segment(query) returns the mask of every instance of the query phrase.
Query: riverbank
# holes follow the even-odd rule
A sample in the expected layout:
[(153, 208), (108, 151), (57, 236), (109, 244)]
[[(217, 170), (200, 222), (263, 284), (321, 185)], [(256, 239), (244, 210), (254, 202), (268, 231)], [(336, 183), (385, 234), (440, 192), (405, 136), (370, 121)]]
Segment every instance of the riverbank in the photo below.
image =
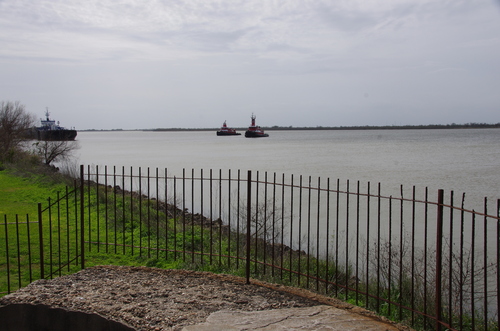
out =
[[(351, 126), (329, 127), (324, 126), (308, 127), (278, 126), (262, 126), (262, 129), (270, 131), (292, 131), (297, 130), (297, 131), (320, 130), (411, 130), (434, 129), (477, 129), (500, 128), (500, 123), (493, 124), (483, 123), (474, 123), (458, 124), (452, 123), (454, 124), (440, 124), (418, 125), (401, 125), (379, 126)], [(216, 131), (221, 128), (164, 128), (142, 129), (92, 129), (78, 130), (81, 132), (91, 132), (98, 131), (96, 132), (133, 131), (158, 131), (162, 132), (164, 131), (168, 132), (201, 131)], [(245, 131), (249, 127), (234, 127), (235, 130), (240, 131)]]

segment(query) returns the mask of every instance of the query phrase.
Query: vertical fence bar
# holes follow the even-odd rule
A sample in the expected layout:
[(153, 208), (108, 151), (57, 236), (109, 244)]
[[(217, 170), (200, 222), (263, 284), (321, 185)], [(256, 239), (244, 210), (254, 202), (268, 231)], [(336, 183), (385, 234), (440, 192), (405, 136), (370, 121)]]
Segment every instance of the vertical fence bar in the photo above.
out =
[(423, 237), (424, 243), (424, 325), (427, 325), (428, 320), (427, 316), (428, 314), (427, 305), (428, 299), (427, 276), (428, 254), (428, 209), (429, 205), (428, 196), (428, 189), (426, 186), (425, 191), (425, 195), (424, 218), (424, 239)]
[[(155, 214), (156, 220), (156, 259), (159, 259), (160, 247), (160, 236), (159, 238), (160, 232), (160, 205), (159, 184), (159, 170), (157, 166), (155, 170), (156, 172), (155, 180), (156, 188), (156, 216)], [(166, 196), (165, 197), (165, 204), (167, 203)]]
[(143, 249), (142, 240), (142, 225), (143, 221), (142, 214), (142, 199), (143, 195), (142, 190), (142, 174), (141, 167), (138, 168), (139, 174), (138, 172), (139, 188), (138, 196), (139, 202), (139, 230), (139, 256), (143, 257), (142, 256), (142, 247)]
[(195, 262), (195, 258), (194, 231), (194, 226), (195, 228), (194, 221), (194, 202), (195, 198), (194, 193), (195, 189), (194, 188), (194, 183), (195, 179), (194, 174), (194, 168), (192, 168), (191, 171), (191, 252), (192, 250), (191, 258), (191, 262), (193, 263)]
[(15, 218), (16, 222), (16, 239), (17, 257), (18, 277), (18, 288), (20, 288), (22, 287), (21, 274), (21, 262), (20, 245), (19, 226), (19, 220), (18, 215), (17, 213)]
[(320, 292), (319, 291), (319, 281), (320, 277), (319, 272), (320, 266), (319, 268), (320, 254), (320, 200), (320, 195), (321, 191), (320, 186), (320, 177), (318, 177), (317, 198), (317, 221), (316, 228), (317, 226), (316, 233), (316, 291)]
[(148, 248), (148, 258), (151, 258), (151, 208), (150, 201), (151, 203), (150, 190), (150, 167), (148, 167), (147, 170), (147, 199), (146, 203), (147, 213), (147, 224)]
[(205, 221), (204, 212), (204, 180), (203, 169), (200, 169), (200, 207), (201, 223), (201, 227), (200, 231), (201, 235), (201, 248), (200, 261), (203, 265), (205, 260), (204, 255), (205, 238), (204, 233), (204, 226), (205, 228), (204, 219)]
[(301, 284), (301, 267), (302, 257), (300, 252), (302, 252), (302, 212), (303, 198), (302, 200), (303, 192), (303, 179), (302, 175), (300, 175), (299, 180), (299, 221), (298, 225), (299, 229), (298, 238), (298, 249), (299, 253), (298, 258), (298, 266), (297, 279), (297, 283), (299, 287)]
[(380, 300), (381, 282), (380, 276), (381, 268), (380, 264), (381, 260), (381, 207), (381, 185), (379, 181), (377, 192), (377, 276), (376, 295), (377, 299), (376, 304), (376, 311), (380, 313)]
[(329, 262), (330, 258), (329, 252), (330, 242), (330, 191), (330, 179), (328, 176), (327, 181), (327, 186), (326, 191), (327, 189), (326, 206), (326, 241), (325, 239), (326, 247), (326, 256), (325, 285), (325, 290), (324, 292), (326, 296), (328, 294), (328, 290), (330, 278), (329, 268), (330, 268)]
[(173, 235), (174, 241), (174, 261), (178, 260), (177, 259), (177, 222), (178, 224), (177, 215), (177, 206), (176, 208), (177, 202), (177, 197), (176, 180), (176, 176), (173, 176), (173, 189), (174, 213), (174, 220), (173, 225), (174, 237)]
[(337, 298), (339, 288), (338, 284), (339, 278), (339, 234), (340, 210), (339, 206), (340, 202), (340, 180), (338, 177), (336, 184), (336, 214), (335, 221), (336, 225), (335, 236), (335, 295)]
[(130, 244), (131, 250), (131, 254), (133, 257), (134, 253), (134, 248), (135, 244), (134, 239), (134, 211), (134, 198), (133, 200), (134, 195), (132, 194), (133, 190), (133, 167), (131, 167), (130, 170), (130, 193), (131, 191), (130, 198), (130, 214), (131, 242), (131, 246)]
[(122, 234), (122, 252), (125, 256), (126, 250), (126, 241), (125, 237), (126, 221), (126, 210), (125, 189), (125, 168), (126, 167), (122, 166), (122, 213), (123, 217)]
[(444, 192), (441, 188), (438, 192), (438, 196), (437, 217), (436, 222), (437, 226), (436, 233), (436, 280), (435, 295), (436, 305), (435, 309), (436, 325), (436, 330), (441, 330), (442, 312), (442, 256), (443, 222), (443, 210)]
[[(99, 197), (99, 193), (100, 189), (99, 184), (99, 166), (96, 166), (96, 183), (95, 183), (97, 211), (97, 251), (100, 252), (101, 248), (101, 222), (100, 224), (101, 214), (100, 210), (101, 206), (101, 200)], [(104, 195), (104, 224), (106, 228), (106, 239), (107, 241), (108, 221), (108, 196), (106, 192), (108, 185), (108, 175), (107, 177), (108, 170), (108, 166), (104, 166), (104, 189), (103, 187)], [(90, 225), (90, 219), (89, 222)]]
[(52, 204), (50, 196), (48, 199), (48, 209), (49, 229), (49, 277), (52, 278), (53, 276), (53, 244), (52, 223), (52, 208), (51, 210)]
[[(272, 246), (271, 255), (271, 259), (273, 267), (271, 269), (271, 276), (274, 277), (275, 271), (274, 269), (277, 269), (274, 267), (276, 264), (275, 256), (276, 244), (276, 227), (275, 229), (276, 223), (276, 171), (273, 175), (273, 221), (272, 236), (272, 240), (271, 244)], [(286, 216), (282, 214), (281, 217), (282, 219)], [(292, 247), (290, 241), (290, 248)], [(290, 226), (291, 230), (292, 226)], [(284, 182), (283, 185), (284, 187)]]
[[(84, 195), (84, 167), (82, 164), (80, 167), (80, 225), (81, 229), (80, 230), (80, 266), (82, 270), (85, 269), (85, 251), (84, 253), (85, 245), (85, 241), (84, 236), (85, 238), (84, 227), (85, 217), (84, 200), (85, 196)], [(39, 205), (39, 211), (40, 227), (41, 225), (41, 205)], [(40, 239), (40, 246), (43, 247), (43, 241), (41, 236)], [(43, 251), (41, 251), (41, 256), (43, 256)], [(43, 277), (43, 268), (42, 270), (42, 279)]]
[[(294, 220), (293, 213), (293, 175), (291, 175), (290, 180), (290, 244), (290, 258), (289, 267), (290, 271), (288, 275), (290, 282), (292, 281), (293, 259), (293, 218)], [(281, 189), (281, 243), (283, 243), (283, 227), (285, 220), (285, 216), (283, 211), (285, 208), (285, 174), (282, 174)], [(281, 254), (281, 268), (283, 271), (283, 254)], [(283, 245), (281, 245), (281, 249), (283, 250)], [(283, 273), (280, 274), (283, 275)], [(300, 254), (299, 257), (300, 259)]]
[[(257, 261), (258, 253), (258, 235), (259, 237), (258, 225), (260, 220), (259, 215), (259, 171), (256, 171), (256, 177), (255, 184), (256, 182), (255, 199), (256, 203), (255, 204), (255, 236), (254, 245), (255, 249), (254, 254), (255, 258), (254, 269), (255, 274), (257, 274), (258, 270), (258, 265)], [(281, 270), (283, 269), (281, 264)]]
[(497, 220), (497, 229), (496, 236), (497, 240), (496, 245), (496, 252), (497, 256), (496, 263), (496, 277), (497, 299), (497, 325), (500, 326), (500, 199), (497, 199), (497, 208), (496, 215), (498, 219)]
[[(104, 186), (102, 189), (104, 196), (104, 208), (105, 216), (104, 214), (105, 232), (105, 246), (106, 252), (108, 252), (109, 246), (109, 212), (108, 207), (109, 203), (108, 184), (108, 168), (107, 164), (104, 168)], [(100, 251), (101, 241), (100, 233), (101, 231), (101, 226), (98, 221), (97, 232), (97, 246), (98, 252)], [(99, 191), (100, 185), (96, 182), (96, 189), (98, 193)], [(99, 204), (100, 201), (99, 194), (97, 194), (97, 203)], [(98, 220), (100, 216), (99, 209), (97, 213)], [(98, 179), (99, 175), (97, 174), (96, 178)]]
[(415, 186), (413, 186), (412, 197), (412, 205), (411, 228), (411, 299), (410, 297), (411, 303), (411, 325), (413, 326), (415, 322), (415, 229), (416, 223), (415, 225), (416, 212), (415, 208), (416, 194)]
[[(403, 240), (404, 236), (404, 195), (403, 184), (400, 187), (401, 200), (400, 201), (400, 225), (399, 223), (400, 228), (399, 239), (400, 239), (399, 244), (399, 281), (398, 286), (400, 293), (403, 289), (403, 253), (404, 255), (403, 248), (404, 244)], [(399, 319), (402, 320), (403, 310), (402, 308), (403, 304), (403, 295), (399, 295), (398, 302)]]
[(61, 266), (62, 262), (61, 255), (62, 248), (61, 243), (61, 222), (60, 203), (60, 192), (57, 192), (57, 223), (58, 231), (57, 229), (58, 239), (58, 264), (59, 276), (61, 276)]
[(388, 280), (387, 278), (388, 285), (387, 283), (388, 289), (388, 296), (387, 296), (389, 301), (388, 306), (388, 313), (390, 317), (392, 310), (392, 298), (391, 294), (392, 284), (392, 200), (392, 196), (390, 196), (389, 199), (389, 206), (388, 229), (389, 233), (388, 238)]
[[(66, 207), (66, 245), (67, 257), (66, 255), (67, 261), (67, 270), (69, 273), (70, 269), (70, 219), (69, 214), (70, 216), (69, 207), (69, 190), (67, 186), (66, 187), (65, 197)], [(28, 233), (28, 240), (29, 238), (29, 231)]]
[(462, 329), (463, 325), (463, 297), (464, 293), (463, 289), (464, 279), (463, 281), (464, 274), (463, 270), (464, 270), (463, 262), (464, 252), (464, 242), (465, 220), (465, 214), (464, 210), (465, 198), (465, 192), (462, 196), (461, 211), (461, 217), (460, 246), (460, 256), (459, 265), (460, 263), (459, 269), (460, 273), (459, 282), (460, 303), (459, 312), (459, 328)]
[(454, 259), (453, 258), (453, 244), (454, 246), (453, 237), (453, 229), (454, 217), (453, 219), (454, 211), (454, 193), (452, 190), (450, 193), (450, 201), (449, 205), (451, 206), (449, 216), (449, 242), (448, 271), (448, 282), (447, 286), (448, 298), (448, 309), (447, 313), (448, 319), (448, 325), (453, 329), (453, 311), (452, 313), (453, 306), (452, 302), (453, 286), (453, 263)]
[(267, 257), (266, 251), (267, 239), (268, 241), (267, 234), (267, 197), (268, 175), (267, 171), (265, 172), (264, 173), (264, 204), (263, 235), (263, 242), (262, 240), (263, 248), (263, 274), (266, 274), (266, 255)]
[(475, 330), (475, 320), (476, 316), (475, 311), (475, 274), (473, 269), (475, 265), (475, 248), (476, 242), (475, 244), (476, 230), (476, 216), (475, 211), (473, 211), (472, 218), (472, 223), (471, 246), (471, 282), (471, 287), (470, 291), (471, 299), (471, 307), (472, 317), (471, 319), (472, 325), (471, 324), (472, 330)]
[(74, 197), (73, 195), (74, 202), (75, 224), (74, 223), (75, 229), (75, 248), (74, 246), (75, 254), (75, 266), (78, 266), (80, 262), (79, 259), (79, 227), (79, 213), (78, 211), (80, 206), (78, 204), (78, 197), (80, 193), (78, 183), (79, 185), (79, 180), (75, 178), (74, 183)]
[(91, 228), (92, 230), (91, 221), (91, 214), (92, 216), (91, 209), (92, 204), (91, 201), (91, 175), (90, 166), (89, 164), (87, 171), (87, 183), (88, 181), (87, 189), (87, 193), (88, 207), (87, 205), (88, 211), (88, 245), (89, 253), (92, 249), (91, 245), (92, 239)]
[[(289, 259), (289, 269), (293, 271), (293, 231), (294, 225), (293, 227), (294, 216), (293, 211), (294, 201), (293, 197), (294, 189), (294, 178), (292, 173), (290, 183), (290, 222), (289, 239), (290, 252)], [(273, 220), (273, 249), (272, 253), (273, 265), (274, 263), (274, 218)], [(289, 281), (292, 282), (292, 271), (289, 274)], [(276, 173), (274, 176), (274, 185), (276, 185)], [(273, 188), (273, 201), (275, 198), (275, 191)], [(274, 213), (274, 206), (273, 204), (273, 215)], [(285, 185), (284, 180), (282, 185)], [(284, 218), (284, 215), (281, 216)], [(300, 258), (300, 255), (297, 256)]]
[[(30, 283), (33, 281), (32, 274), (32, 261), (31, 244), (30, 225), (29, 215), (27, 213), (26, 215), (27, 229), (28, 253), (29, 273), (29, 281)], [(69, 266), (69, 260), (68, 262), (68, 268)]]
[[(7, 279), (7, 292), (10, 293), (11, 284), (10, 283), (10, 261), (9, 250), (8, 231), (8, 227), (7, 216), (8, 215), (4, 214), (4, 220), (5, 238), (6, 258)], [(39, 204), (39, 210), (41, 210), (41, 204)], [(40, 253), (43, 254), (43, 248)], [(38, 214), (41, 215), (41, 212)], [(43, 260), (42, 258), (41, 261)]]
[(247, 209), (246, 232), (246, 284), (250, 284), (250, 268), (251, 238), (251, 210), (251, 186), (252, 180), (251, 182), (252, 175), (250, 169), (247, 174)]
[(209, 197), (210, 205), (210, 221), (211, 219), (210, 226), (210, 241), (209, 254), (210, 264), (214, 263), (213, 262), (213, 223), (214, 225), (213, 218), (213, 171), (214, 170), (210, 169), (209, 179), (210, 187), (209, 191), (210, 191)]
[[(113, 190), (112, 188), (113, 195), (113, 199), (114, 225), (114, 253), (117, 254), (118, 246), (118, 229), (117, 225), (118, 221), (117, 208), (117, 189), (116, 170), (116, 166), (113, 166)], [(125, 221), (123, 217), (122, 218), (122, 226), (125, 227)], [(106, 248), (108, 248), (108, 242), (107, 240)]]
[[(228, 210), (228, 225), (227, 229), (228, 229), (227, 233), (228, 239), (228, 261), (227, 259), (228, 268), (230, 268), (231, 264), (231, 255), (232, 257), (231, 250), (231, 234), (232, 230), (231, 223), (231, 210)], [(229, 209), (231, 206), (231, 180), (232, 182), (231, 175), (231, 169), (229, 169), (228, 172), (228, 203)]]
[[(347, 180), (346, 185), (346, 234), (345, 239), (346, 237), (345, 252), (345, 268), (346, 276), (349, 272), (349, 251), (348, 247), (349, 243), (349, 221), (350, 207), (350, 203), (349, 180)], [(348, 279), (346, 279), (345, 282), (345, 287), (346, 291), (345, 294), (345, 298), (347, 301), (349, 294), (349, 286)], [(348, 278), (350, 277), (345, 277)]]
[(369, 308), (369, 297), (370, 287), (369, 283), (370, 277), (369, 271), (370, 251), (370, 214), (371, 216), (370, 207), (370, 201), (371, 197), (370, 182), (367, 182), (367, 197), (366, 208), (367, 212), (366, 217), (366, 257), (365, 284), (366, 288), (365, 301), (365, 308)]
[(355, 276), (354, 280), (355, 284), (354, 283), (355, 291), (355, 301), (356, 305), (359, 305), (359, 245), (360, 237), (359, 239), (360, 233), (360, 182), (358, 179), (357, 183), (356, 204), (356, 231), (355, 240), (356, 244), (355, 253)]
[(308, 179), (308, 197), (307, 218), (307, 244), (306, 265), (306, 270), (307, 268), (306, 276), (307, 274), (306, 281), (306, 287), (309, 288), (310, 280), (310, 264), (311, 234), (311, 176), (309, 176)]
[(283, 277), (284, 255), (284, 225), (285, 203), (285, 175), (283, 172), (282, 176), (282, 180), (281, 201), (281, 207), (280, 238), (280, 268), (281, 266), (280, 278), (282, 281)]
[[(168, 170), (166, 167), (164, 170), (164, 178), (165, 184), (164, 182), (165, 188), (164, 186), (165, 206), (165, 234), (164, 238), (165, 242), (165, 259), (168, 259), (169, 243), (168, 239), (169, 229), (168, 227), (169, 223), (169, 219), (168, 204), (169, 206), (168, 199)], [(175, 206), (175, 201), (174, 204)]]
[(156, 235), (153, 237), (153, 241), (155, 241), (155, 246), (150, 249), (154, 251), (152, 252), (156, 251), (156, 259), (160, 258), (159, 257), (159, 201), (160, 203), (158, 176), (158, 167), (154, 167), (155, 172), (153, 175), (153, 185), (155, 190), (153, 197), (149, 197), (148, 204), (148, 210), (153, 209), (152, 212), (153, 213), (152, 218), (152, 235)]
[(237, 237), (236, 250), (236, 255), (237, 259), (236, 260), (236, 268), (239, 269), (240, 259), (240, 216), (241, 218), (240, 211), (240, 179), (241, 174), (239, 169), (238, 168), (237, 177), (237, 218), (236, 233)]
[(185, 169), (183, 169), (182, 184), (182, 236), (182, 258), (185, 263), (186, 257), (186, 224), (185, 220), (186, 216), (186, 209), (185, 188)]
[(487, 259), (488, 255), (488, 249), (487, 242), (488, 244), (487, 235), (487, 229), (488, 225), (487, 220), (487, 199), (485, 196), (484, 201), (484, 213), (483, 236), (483, 254), (484, 282), (484, 302), (483, 306), (484, 314), (484, 330), (488, 331), (488, 283), (487, 279), (488, 273), (488, 263)]
[(218, 246), (218, 250), (219, 266), (222, 266), (222, 169), (219, 169), (218, 192), (219, 192), (218, 201), (218, 241), (219, 245)]

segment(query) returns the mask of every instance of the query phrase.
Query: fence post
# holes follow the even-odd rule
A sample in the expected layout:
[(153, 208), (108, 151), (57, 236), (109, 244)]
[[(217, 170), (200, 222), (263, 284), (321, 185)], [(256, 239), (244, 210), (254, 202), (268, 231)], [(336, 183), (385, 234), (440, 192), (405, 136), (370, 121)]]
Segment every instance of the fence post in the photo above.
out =
[(80, 165), (80, 221), (81, 225), (80, 234), (80, 242), (81, 266), (81, 270), (85, 269), (85, 256), (84, 227), (84, 216), (85, 218), (84, 208), (84, 165)]
[(40, 279), (44, 279), (44, 253), (43, 234), (42, 213), (42, 204), (38, 202), (38, 223), (39, 239), (39, 243), (40, 263)]
[(250, 263), (251, 241), (251, 172), (252, 171), (248, 170), (247, 181), (247, 214), (246, 249), (246, 284), (250, 284)]
[(443, 229), (443, 212), (444, 194), (444, 190), (440, 189), (438, 192), (437, 220), (436, 243), (436, 291), (435, 295), (436, 305), (435, 309), (436, 319), (436, 330), (439, 331), (441, 330), (442, 309), (442, 250), (443, 241), (442, 243)]
[[(497, 263), (497, 280), (497, 312), (497, 322), (499, 326), (500, 324), (500, 277), (498, 277), (499, 274), (500, 276), (500, 219), (498, 219), (497, 220), (497, 233), (496, 231), (497, 239)], [(497, 199), (497, 212), (496, 217), (500, 218), (500, 199)]]

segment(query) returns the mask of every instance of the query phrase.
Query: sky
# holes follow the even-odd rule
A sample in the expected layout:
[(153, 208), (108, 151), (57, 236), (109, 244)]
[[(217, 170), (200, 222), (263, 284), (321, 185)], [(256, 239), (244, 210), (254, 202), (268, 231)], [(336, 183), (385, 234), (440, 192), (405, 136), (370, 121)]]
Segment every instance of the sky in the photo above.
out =
[(413, 125), (461, 123), (500, 123), (500, 0), (190, 0), (36, 0), (0, 0), (0, 101), (19, 101), (38, 118), (43, 117), (46, 109), (61, 125), (78, 129), (217, 128), (226, 120), (229, 127), (249, 126), (252, 113), (257, 117), (257, 125), (298, 127), (378, 125)]

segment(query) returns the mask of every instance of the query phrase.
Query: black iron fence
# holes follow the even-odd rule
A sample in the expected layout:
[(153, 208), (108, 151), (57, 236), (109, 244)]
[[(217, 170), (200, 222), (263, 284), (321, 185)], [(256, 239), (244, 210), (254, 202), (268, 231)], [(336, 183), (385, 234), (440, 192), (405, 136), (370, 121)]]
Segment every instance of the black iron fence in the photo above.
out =
[(67, 187), (65, 192), (58, 193), (55, 199), (49, 197), (44, 208), (40, 202), (38, 206), (38, 214), (34, 216), (28, 214), (23, 216), (15, 215), (13, 220), (9, 220), (7, 215), (3, 215), (3, 223), (0, 227), (0, 250), (2, 254), (0, 258), (0, 294), (9, 293), (30, 283), (35, 280), (60, 276), (65, 273), (77, 271), (82, 260), (79, 260), (81, 247), (79, 238), (80, 224), (75, 223), (79, 220), (77, 213), (79, 209), (76, 203), (80, 198), (80, 191), (75, 182), (75, 186), (71, 188)]
[(39, 278), (48, 278), (79, 270), (97, 254), (141, 257), (149, 266), (191, 268), (235, 273), (246, 277), (248, 282), (253, 278), (303, 287), (359, 305), (419, 329), (498, 330), (500, 299), (500, 199), (491, 207), (486, 197), (478, 210), (467, 208), (464, 194), (458, 197), (451, 192), (399, 188), (397, 194), (383, 195), (381, 185), (270, 173), (193, 169), (175, 175), (164, 169), (81, 167), (80, 178), (74, 187), (52, 201), (44, 209), (40, 204), (38, 220), (16, 218), (9, 222), (6, 215), (0, 236), (3, 253), (0, 268), (4, 276), (1, 286), (9, 292)]

